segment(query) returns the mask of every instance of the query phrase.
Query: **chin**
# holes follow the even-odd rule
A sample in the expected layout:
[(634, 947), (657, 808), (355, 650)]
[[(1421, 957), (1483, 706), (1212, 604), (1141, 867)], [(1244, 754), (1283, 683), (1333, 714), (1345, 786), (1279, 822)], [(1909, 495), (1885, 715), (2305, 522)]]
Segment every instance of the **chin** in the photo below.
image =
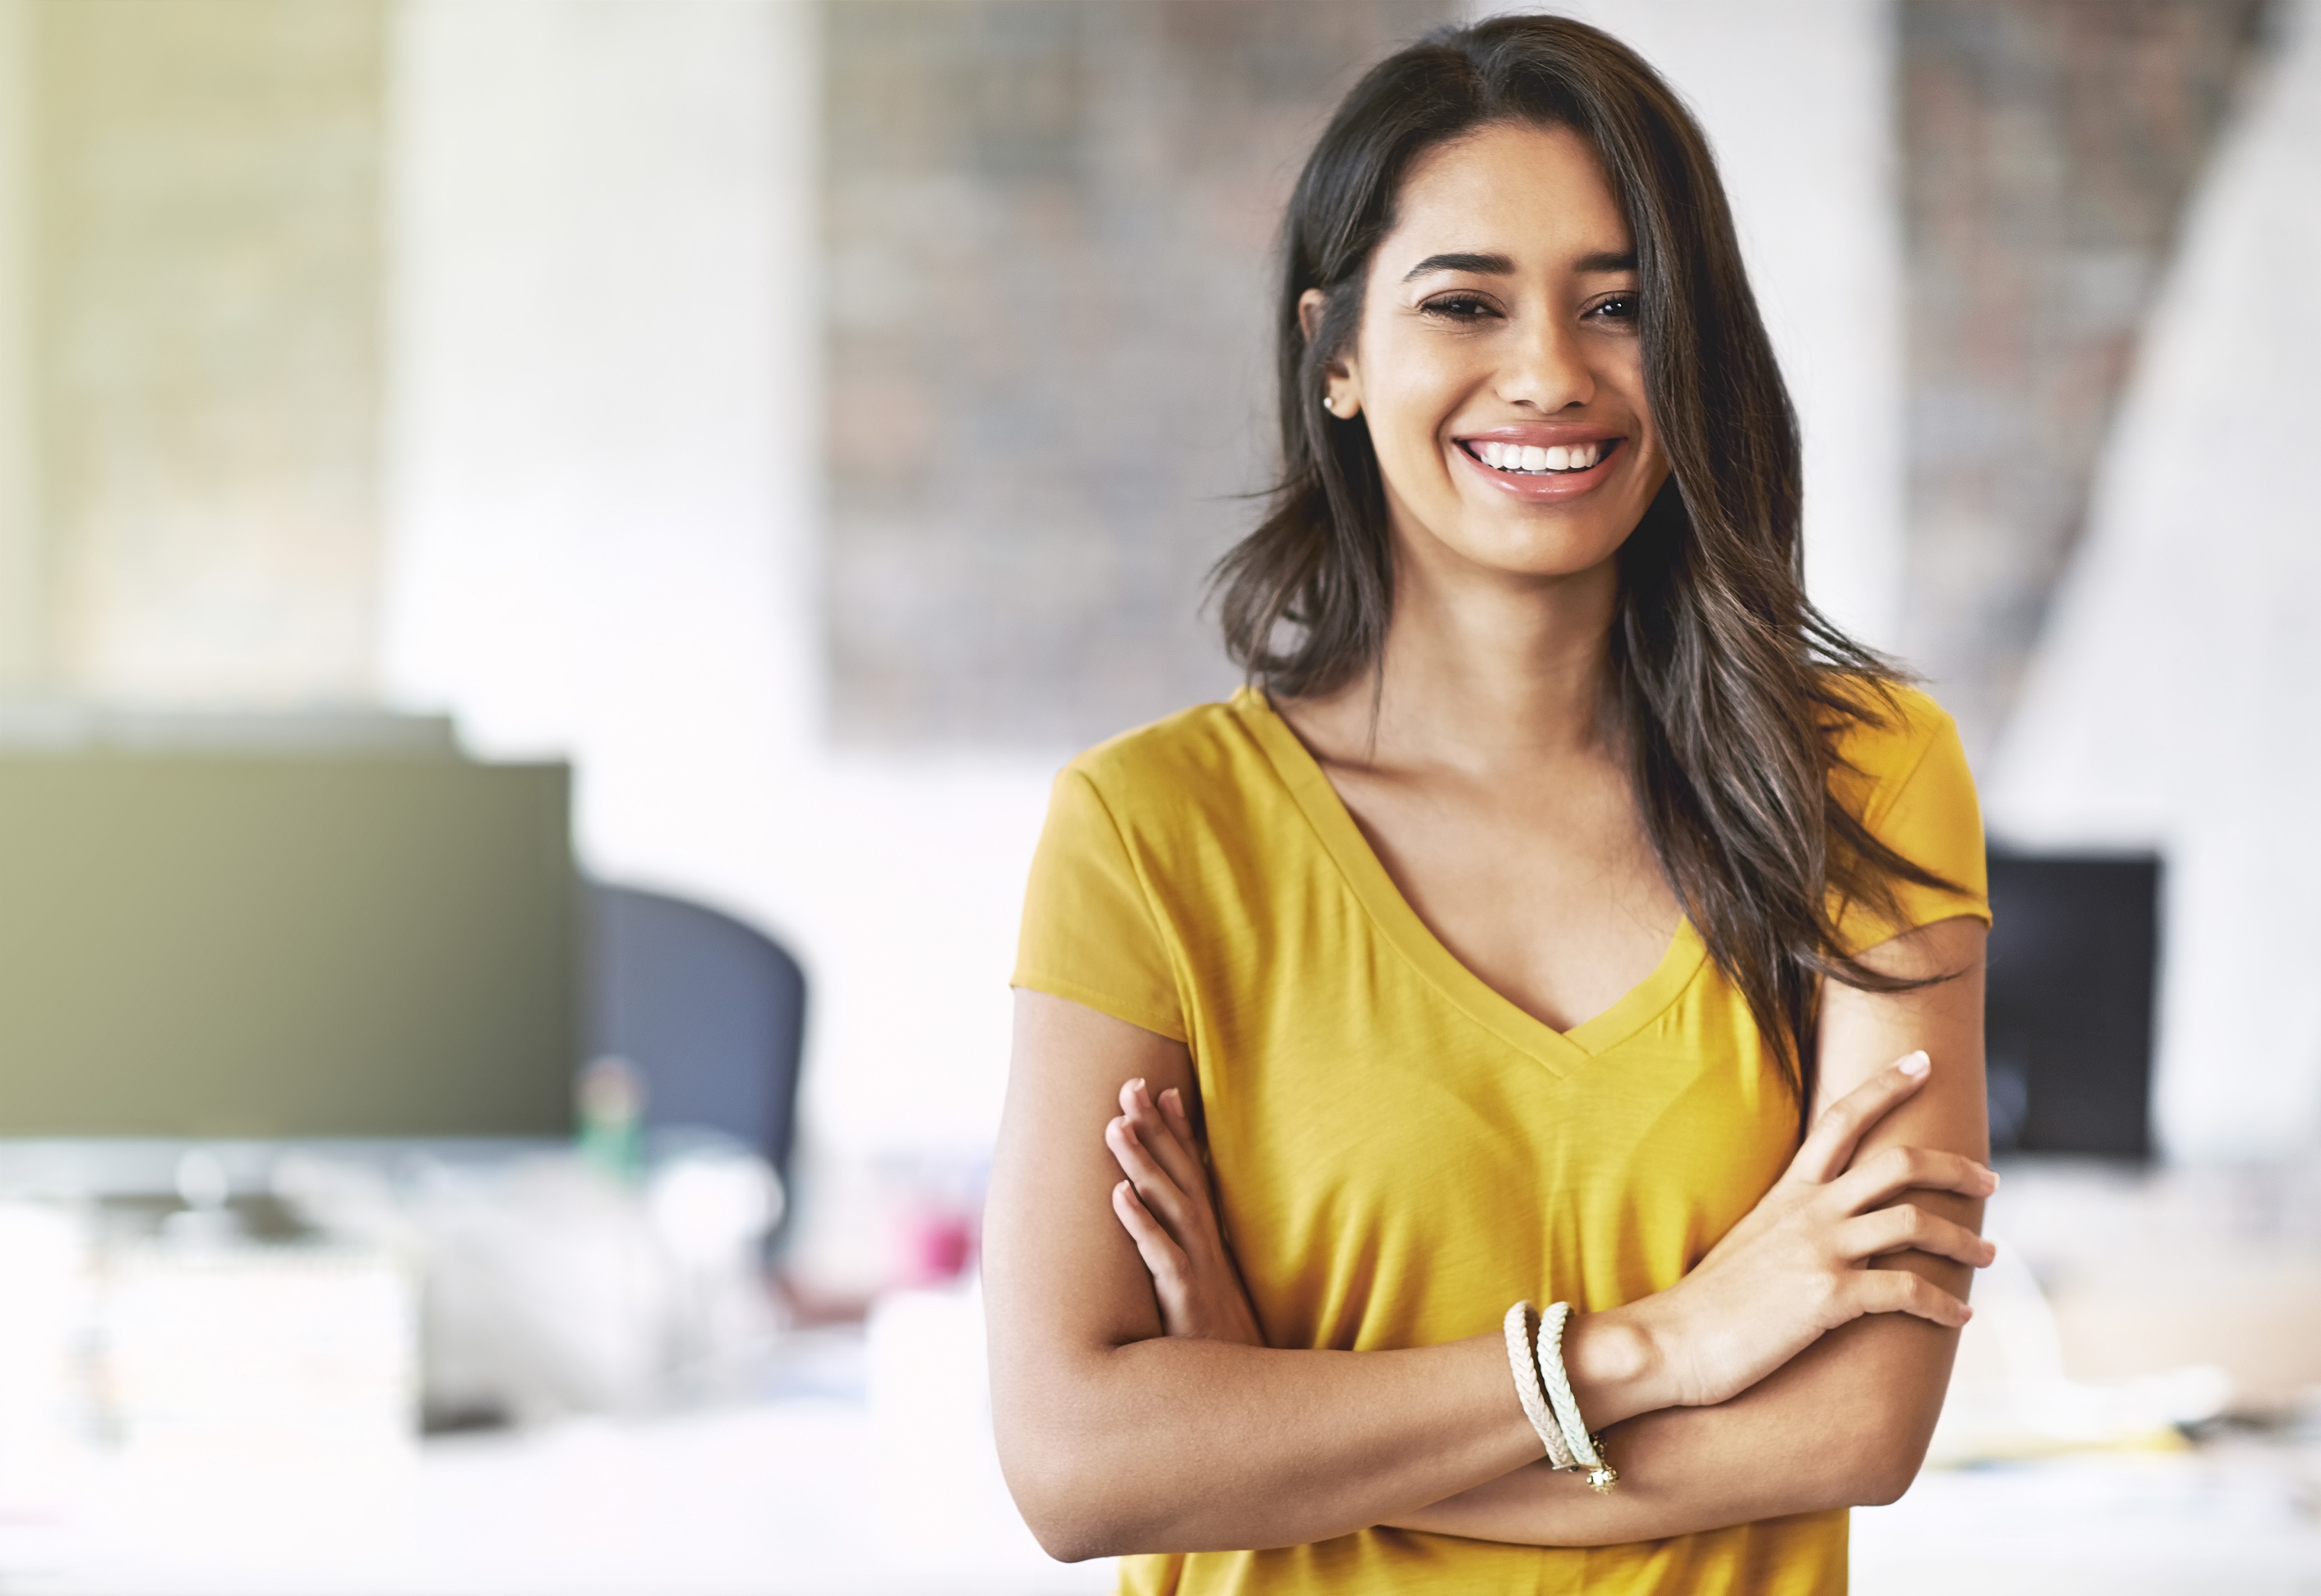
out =
[(1466, 537), (1449, 544), (1472, 564), (1517, 578), (1549, 579), (1580, 575), (1603, 566), (1615, 556), (1623, 539), (1564, 534)]
[(1479, 563), (1538, 576), (1572, 574), (1597, 566), (1616, 552), (1639, 517), (1622, 515), (1615, 507), (1599, 504), (1556, 508), (1515, 507), (1503, 503), (1461, 504), (1461, 515), (1444, 542)]

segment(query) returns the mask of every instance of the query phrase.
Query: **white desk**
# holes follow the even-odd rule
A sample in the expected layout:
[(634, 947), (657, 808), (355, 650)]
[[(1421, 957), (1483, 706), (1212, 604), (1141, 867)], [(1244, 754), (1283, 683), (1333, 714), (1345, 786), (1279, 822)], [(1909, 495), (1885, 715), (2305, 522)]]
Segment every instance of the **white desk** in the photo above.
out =
[(906, 1591), (1064, 1593), (1110, 1591), (1109, 1565), (1061, 1566), (1045, 1558), (1003, 1503), (987, 1502), (979, 1470), (953, 1468), (934, 1480), (889, 1465), (878, 1427), (861, 1405), (809, 1400), (639, 1423), (581, 1422), (528, 1435), (432, 1441), (410, 1466), (350, 1479), (210, 1471), (199, 1480), (111, 1463), (93, 1467), (57, 1518), (0, 1525), (0, 1590), (77, 1596), (859, 1596)]
[[(0, 1523), (0, 1590), (35, 1596), (855, 1596), (924, 1591), (1033, 1596), (1109, 1591), (1108, 1565), (1059, 1566), (1042, 1555), (1006, 1504), (988, 1455), (899, 1444), (863, 1403), (809, 1397), (723, 1413), (431, 1442), (409, 1467), (366, 1479), (163, 1476), (107, 1463), (76, 1485), (77, 1506), (50, 1521)], [(2068, 1459), (2009, 1470), (1929, 1473), (1900, 1505), (1855, 1515), (1854, 1588), (1860, 1596), (2011, 1596), (2084, 1591), (2118, 1596), (2231, 1590), (2237, 1596), (2307, 1596), (2321, 1588), (2321, 1445), (2227, 1443), (2187, 1455)]]
[(2086, 1455), (2003, 1468), (1927, 1472), (1894, 1507), (1856, 1511), (1852, 1523), (1853, 1590), (1857, 1596), (2186, 1596), (2187, 1592), (2231, 1592), (2233, 1596), (2311, 1596), (2321, 1590), (2321, 1436), (2302, 1443), (2225, 1440), (2174, 1455)]

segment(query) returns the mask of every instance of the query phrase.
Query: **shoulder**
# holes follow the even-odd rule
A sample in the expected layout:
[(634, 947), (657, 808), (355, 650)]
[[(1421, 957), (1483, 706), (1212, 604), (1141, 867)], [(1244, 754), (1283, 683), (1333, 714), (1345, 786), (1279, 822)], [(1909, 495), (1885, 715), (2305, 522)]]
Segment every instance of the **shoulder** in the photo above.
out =
[(1833, 784), (1863, 821), (1875, 825), (1879, 814), (1930, 763), (1965, 778), (1964, 756), (1954, 720), (1929, 693), (1903, 682), (1877, 683), (1852, 676), (1834, 679), (1834, 695), (1843, 707), (1831, 710)]
[(1059, 789), (1078, 785), (1100, 802), (1123, 831), (1140, 831), (1224, 807), (1244, 807), (1253, 792), (1269, 785), (1273, 766), (1251, 723), (1251, 695), (1244, 693), (1229, 701), (1199, 705), (1115, 736), (1078, 755), (1059, 777)]
[(1878, 870), (1884, 885), (1841, 903), (1836, 913), (1839, 943), (1853, 954), (1904, 930), (1961, 916), (1989, 921), (1985, 851), (1977, 796), (1955, 722), (1929, 695), (1907, 685), (1854, 680), (1836, 684), (1831, 793), (1891, 858)]

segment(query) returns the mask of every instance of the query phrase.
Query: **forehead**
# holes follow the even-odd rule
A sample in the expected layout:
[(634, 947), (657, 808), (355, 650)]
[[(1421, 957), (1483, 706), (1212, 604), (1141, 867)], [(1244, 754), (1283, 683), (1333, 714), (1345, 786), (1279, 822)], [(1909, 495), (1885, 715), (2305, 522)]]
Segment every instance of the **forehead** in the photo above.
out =
[(1627, 254), (1633, 246), (1625, 219), (1591, 143), (1572, 129), (1523, 123), (1495, 123), (1428, 150), (1413, 162), (1398, 196), (1395, 227), (1379, 247), (1378, 265), (1397, 277), (1412, 260), (1447, 251), (1505, 253), (1523, 267), (1552, 267), (1560, 258), (1601, 253)]

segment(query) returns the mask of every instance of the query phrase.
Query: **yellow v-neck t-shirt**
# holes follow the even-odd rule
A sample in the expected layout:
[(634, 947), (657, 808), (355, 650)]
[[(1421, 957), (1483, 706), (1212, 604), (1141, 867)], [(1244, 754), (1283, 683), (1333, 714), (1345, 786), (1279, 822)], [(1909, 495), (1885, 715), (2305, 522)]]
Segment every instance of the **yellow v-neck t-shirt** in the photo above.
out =
[[(1396, 888), (1318, 765), (1261, 694), (1249, 690), (1118, 737), (1079, 757), (1060, 775), (1032, 872), (1014, 984), (1072, 1000), (1187, 1044), (1197, 1071), (1221, 1213), (1270, 1346), (1388, 1350), (1494, 1333), (1511, 1301), (1569, 1300), (1580, 1313), (1615, 1307), (1673, 1285), (1756, 1202), (1792, 1155), (1799, 1112), (1782, 1067), (1688, 923), (1679, 926), (1657, 969), (1608, 1009), (1565, 1033), (1546, 1026), (1489, 988), (1438, 943)], [(1534, 1548), (1378, 1528), (1295, 1548), (1127, 1558), (1122, 1588), (1135, 1593), (1570, 1592), (1814, 1595), (1844, 1591), (1848, 1518), (1841, 1509), (1606, 1548)], [(1898, 925), (1843, 907), (1840, 929), (1854, 948), (1954, 915), (1987, 916), (1980, 818), (1954, 725), (1925, 695), (1904, 690), (1893, 725), (1856, 730), (1841, 744), (1836, 791), (1870, 828), (1899, 853), (1966, 889), (1962, 895), (1902, 886)]]

